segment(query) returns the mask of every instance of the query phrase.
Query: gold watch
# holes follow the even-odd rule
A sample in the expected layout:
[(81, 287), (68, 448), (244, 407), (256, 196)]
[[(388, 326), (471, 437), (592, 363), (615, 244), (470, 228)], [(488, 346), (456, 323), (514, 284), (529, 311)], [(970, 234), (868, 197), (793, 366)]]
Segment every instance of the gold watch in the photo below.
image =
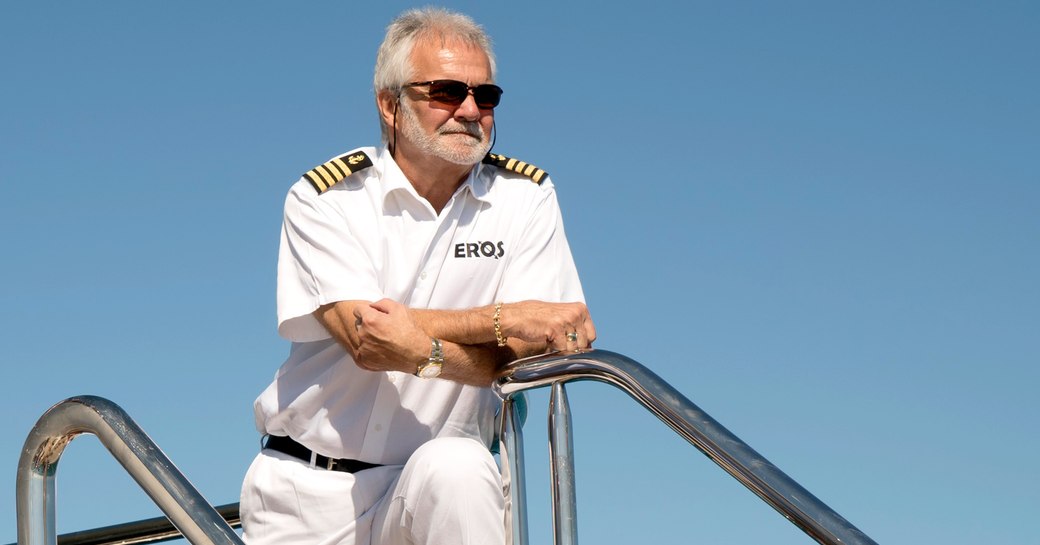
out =
[(441, 373), (444, 362), (444, 357), (442, 344), (440, 340), (435, 338), (431, 338), (431, 352), (426, 362), (420, 363), (417, 368), (415, 375), (420, 378), (429, 379), (438, 377)]

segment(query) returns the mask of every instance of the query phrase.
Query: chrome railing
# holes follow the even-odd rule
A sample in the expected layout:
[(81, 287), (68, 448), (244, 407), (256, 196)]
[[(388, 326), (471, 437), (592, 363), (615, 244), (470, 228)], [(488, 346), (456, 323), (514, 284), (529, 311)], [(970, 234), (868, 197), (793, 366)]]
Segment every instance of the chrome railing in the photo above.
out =
[[(42, 416), (27, 438), (19, 463), (17, 481), (18, 545), (31, 545), (123, 543), (153, 543), (183, 536), (196, 545), (242, 545), (231, 525), (239, 525), (237, 503), (213, 508), (123, 410), (111, 402), (98, 397), (82, 396), (60, 402)], [(623, 390), (816, 541), (826, 545), (871, 545), (876, 543), (761, 456), (646, 367), (622, 355), (601, 350), (543, 355), (514, 362), (494, 386), (504, 400), (501, 436), (502, 475), (507, 494), (507, 534), (511, 545), (528, 545), (522, 431), (513, 396), (528, 389), (551, 386), (549, 417), (550, 469), (552, 484), (554, 544), (577, 545), (576, 495), (570, 409), (563, 383), (578, 380), (595, 380), (611, 384)], [(55, 476), (57, 463), (69, 441), (83, 433), (95, 434), (167, 516), (57, 537), (55, 530)]]
[(178, 470), (169, 459), (121, 408), (106, 399), (92, 396), (82, 396), (68, 399), (54, 406), (42, 416), (27, 438), (20, 457), (16, 485), (17, 533), (19, 545), (54, 545), (58, 542), (55, 530), (55, 480), (57, 464), (64, 450), (71, 440), (84, 433), (94, 434), (159, 507), (179, 533), (194, 545), (242, 545), (242, 541), (221, 514), (217, 512)]
[[(183, 535), (170, 521), (166, 516), (160, 516), (147, 519), (61, 534), (57, 535), (57, 545), (139, 545), (160, 543), (182, 539)], [(233, 529), (241, 526), (241, 521), (239, 513), (239, 502), (217, 506), (213, 507)]]
[(553, 481), (553, 510), (554, 544), (559, 545), (577, 545), (577, 533), (573, 457), (570, 430), (570, 411), (563, 384), (574, 380), (594, 380), (609, 383), (623, 390), (812, 538), (825, 545), (868, 545), (876, 543), (781, 471), (646, 367), (620, 354), (600, 349), (568, 353), (558, 353), (519, 360), (511, 365), (506, 375), (495, 383), (495, 389), (506, 399), (502, 430), (502, 457), (510, 503), (514, 508), (511, 521), (511, 545), (527, 545), (527, 526), (522, 474), (518, 479), (517, 467), (521, 467), (522, 443), (510, 398), (515, 393), (549, 385), (552, 389), (549, 421), (550, 455), (550, 474)]

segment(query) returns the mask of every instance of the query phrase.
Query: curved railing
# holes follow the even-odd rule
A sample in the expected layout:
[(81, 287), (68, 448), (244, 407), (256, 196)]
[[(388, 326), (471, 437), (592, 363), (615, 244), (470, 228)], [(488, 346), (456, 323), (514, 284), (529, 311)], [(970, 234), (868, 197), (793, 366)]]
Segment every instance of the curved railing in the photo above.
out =
[(570, 434), (570, 414), (563, 383), (577, 380), (595, 380), (612, 384), (627, 393), (813, 539), (825, 545), (877, 545), (876, 543), (785, 474), (646, 367), (620, 354), (602, 350), (590, 350), (567, 353), (557, 353), (516, 361), (494, 387), (506, 400), (502, 434), (503, 474), (514, 510), (512, 514), (512, 545), (527, 545), (526, 517), (524, 511), (522, 463), (515, 458), (522, 453), (522, 440), (513, 414), (510, 396), (525, 390), (546, 386), (552, 386), (550, 406), (550, 471), (553, 482), (554, 536), (556, 545), (577, 545), (573, 461)]
[(55, 528), (55, 475), (58, 461), (69, 442), (82, 433), (94, 434), (160, 508), (180, 533), (194, 545), (242, 545), (242, 541), (225, 520), (188, 481), (154, 443), (120, 407), (105, 399), (92, 396), (82, 396), (68, 399), (54, 406), (42, 416), (27, 438), (20, 457), (16, 484), (17, 504), (17, 532), (19, 545), (53, 545), (57, 543)]
[[(622, 355), (601, 349), (539, 356), (514, 362), (494, 386), (504, 399), (501, 435), (502, 474), (508, 495), (507, 525), (511, 545), (528, 544), (521, 422), (514, 404), (514, 395), (528, 389), (551, 386), (549, 429), (552, 486), (554, 542), (558, 545), (577, 545), (577, 534), (571, 418), (564, 383), (577, 380), (595, 380), (611, 384), (623, 390), (816, 541), (826, 545), (878, 545), (761, 456), (646, 367)], [(228, 523), (237, 524), (238, 506), (234, 503), (215, 510), (123, 410), (109, 401), (95, 396), (80, 396), (58, 403), (42, 416), (26, 440), (19, 463), (17, 479), (18, 545), (53, 545), (58, 541), (55, 532), (55, 473), (58, 460), (70, 440), (83, 433), (94, 434), (161, 509), (177, 532), (196, 545), (242, 545), (240, 539)], [(156, 542), (174, 537), (174, 532), (159, 519), (62, 536), (69, 543), (133, 543)]]

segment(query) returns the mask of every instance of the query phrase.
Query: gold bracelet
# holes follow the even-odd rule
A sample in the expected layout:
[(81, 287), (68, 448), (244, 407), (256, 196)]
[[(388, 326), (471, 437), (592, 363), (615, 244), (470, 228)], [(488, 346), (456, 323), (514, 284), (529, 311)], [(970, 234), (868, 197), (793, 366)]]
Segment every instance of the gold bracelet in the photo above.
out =
[(504, 337), (501, 330), (500, 317), (503, 304), (501, 303), (496, 303), (493, 319), (494, 331), (498, 346), (502, 347), (506, 346), (506, 337)]

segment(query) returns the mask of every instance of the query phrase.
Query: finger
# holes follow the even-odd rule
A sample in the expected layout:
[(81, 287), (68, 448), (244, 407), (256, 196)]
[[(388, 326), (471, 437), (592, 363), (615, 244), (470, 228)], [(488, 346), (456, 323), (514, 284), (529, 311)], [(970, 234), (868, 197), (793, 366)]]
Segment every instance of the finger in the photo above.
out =
[(554, 351), (563, 351), (568, 350), (568, 342), (565, 334), (558, 334), (554, 335), (549, 335), (546, 339), (549, 345), (549, 348)]
[(386, 314), (389, 314), (393, 309), (395, 305), (395, 301), (385, 298), (374, 302), (369, 305), (371, 308)]
[(583, 323), (583, 327), (582, 329), (585, 335), (587, 342), (587, 346), (591, 346), (592, 343), (596, 340), (597, 336), (595, 327), (590, 318)]
[(565, 335), (568, 350), (576, 350), (584, 346), (581, 338), (582, 336), (575, 327), (570, 327), (568, 331)]

